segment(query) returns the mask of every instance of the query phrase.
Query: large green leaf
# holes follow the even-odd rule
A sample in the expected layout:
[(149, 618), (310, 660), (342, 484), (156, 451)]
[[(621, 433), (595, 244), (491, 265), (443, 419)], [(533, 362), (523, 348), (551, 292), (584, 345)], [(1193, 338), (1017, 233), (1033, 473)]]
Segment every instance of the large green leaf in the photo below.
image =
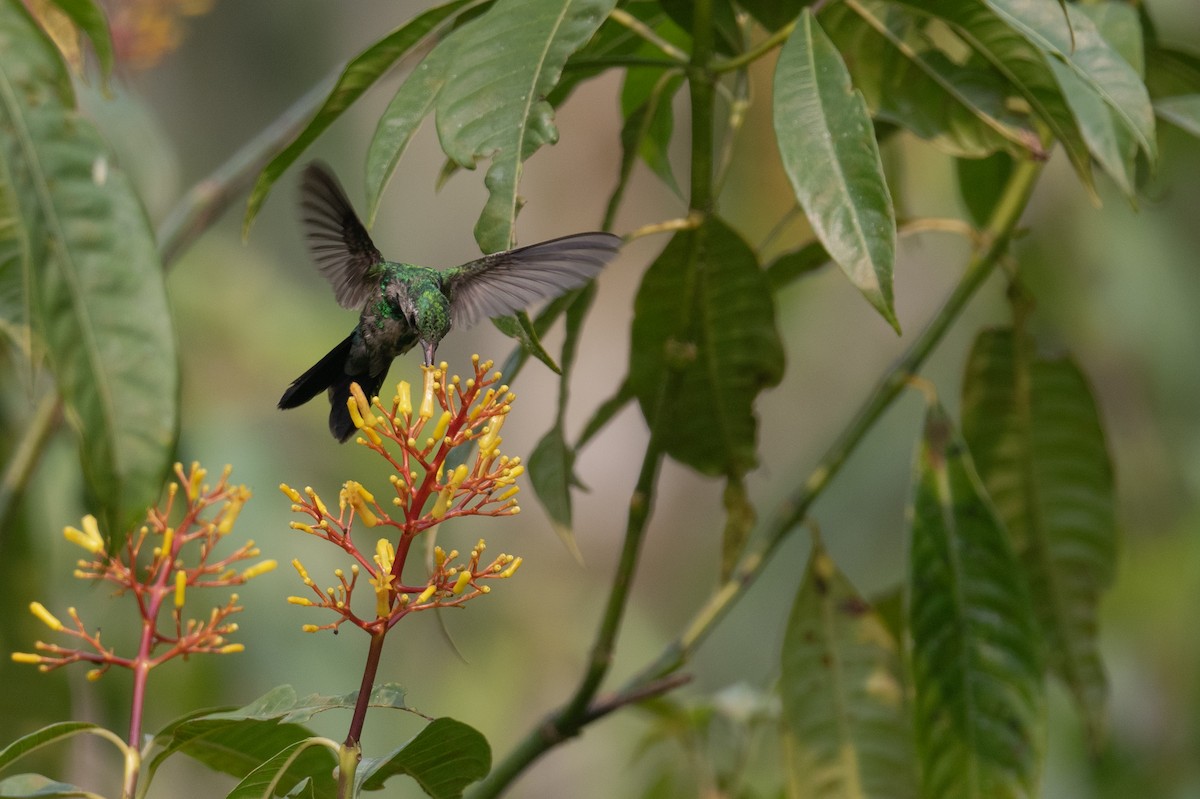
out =
[(928, 412), (916, 476), (909, 563), (909, 618), (917, 748), (922, 771), (923, 796), (933, 799), (991, 799), (1034, 796), (1043, 757), (1044, 689), (1038, 629), (1024, 575), (1004, 529), (986, 497), (963, 443), (940, 406), (933, 404)]
[(1155, 111), (1158, 116), (1195, 137), (1200, 138), (1200, 94), (1187, 95), (1163, 98), (1154, 102)]
[(358, 785), (365, 790), (379, 790), (390, 776), (405, 774), (416, 780), (427, 795), (436, 799), (458, 799), (467, 785), (485, 777), (491, 768), (491, 750), (484, 736), (470, 726), (453, 719), (444, 717), (433, 720), (415, 738), (384, 758), (364, 758), (357, 774)]
[(783, 644), (780, 689), (789, 737), (788, 780), (794, 799), (900, 799), (917, 796), (916, 772), (899, 648), (878, 615), (841, 573), (818, 539), (815, 544), (788, 621)]
[(247, 232), (272, 186), (322, 132), (326, 130), (343, 112), (394, 65), (402, 57), (421, 43), (447, 19), (461, 10), (471, 0), (453, 0), (425, 12), (393, 31), (351, 60), (340, 75), (325, 102), (305, 127), (283, 150), (270, 161), (260, 174), (250, 195), (243, 223), (243, 233)]
[[(235, 788), (227, 795), (225, 799), (260, 799), (289, 792), (295, 786), (313, 778), (309, 775), (301, 776), (291, 772), (291, 766), (307, 753), (312, 752), (310, 758), (323, 761), (324, 774), (332, 773), (339, 763), (337, 757), (329, 747), (327, 739), (305, 738), (293, 742), (244, 776)], [(331, 781), (325, 778), (323, 787), (328, 788)], [(307, 784), (316, 787), (316, 780)]]
[(1070, 359), (1044, 360), (1033, 356), (1031, 343), (1007, 329), (985, 331), (977, 337), (969, 360), (963, 390), (963, 430), (986, 488), (1011, 534), (1030, 580), (1034, 604), (1048, 647), (1049, 666), (1068, 686), (1095, 742), (1099, 743), (1105, 724), (1107, 685), (1098, 646), (1097, 629), (1100, 596), (1112, 582), (1117, 554), (1112, 471), (1099, 418), (1086, 380)]
[[(677, 233), (644, 275), (634, 303), (629, 382), (646, 418), (657, 427), (654, 434), (670, 456), (706, 474), (742, 474), (756, 464), (756, 422), (752, 403), (762, 388), (779, 383), (783, 370), (783, 349), (774, 323), (774, 309), (767, 279), (750, 247), (720, 219), (711, 216), (700, 228)], [(666, 398), (668, 418), (654, 419), (661, 392), (673, 385), (674, 395)]]
[(892, 281), (896, 242), (895, 216), (867, 106), (861, 94), (852, 87), (848, 71), (836, 47), (807, 8), (779, 55), (774, 80), (774, 127), (785, 170), (818, 239), (859, 290), (898, 332), (899, 328), (893, 305)]
[(513, 226), (520, 203), (518, 187), (523, 162), (543, 145), (558, 140), (551, 105), (544, 99), (557, 82), (568, 56), (587, 42), (615, 5), (615, 0), (500, 0), (487, 12), (452, 33), (455, 55), (444, 86), (436, 99), (436, 122), (443, 150), (457, 165), (473, 169), (478, 158), (491, 159), (485, 180), (490, 195), (475, 229), (475, 237), (486, 253), (511, 247)]
[(73, 785), (56, 781), (38, 774), (19, 774), (0, 780), (0, 799), (50, 799), (54, 797), (65, 799), (69, 797), (77, 799), (104, 799), (102, 796)]
[(897, 3), (929, 17), (945, 22), (964, 43), (1001, 73), (1024, 99), (1061, 145), (1084, 185), (1090, 192), (1094, 192), (1089, 151), (1076, 120), (1066, 102), (1048, 62), (1048, 56), (1005, 22), (991, 9), (981, 2), (962, 2), (958, 0), (892, 0)]
[(93, 126), (76, 112), (67, 76), (55, 49), (17, 1), (3, 0), (0, 11), (0, 156), (6, 164), (0, 172), (9, 182), (9, 198), (23, 235), (35, 321), (70, 419), (79, 430), (84, 473), (109, 531), (117, 537), (157, 499), (175, 441), (178, 407), (178, 366), (161, 268), (151, 230), (129, 178), (111, 162), (105, 144)]
[(1007, 85), (998, 71), (983, 63), (958, 64), (945, 53), (926, 44), (917, 33), (923, 18), (907, 9), (876, 0), (851, 0), (822, 14), (822, 24), (845, 57), (856, 88), (861, 91), (875, 116), (902, 126), (953, 155), (961, 157), (983, 157), (1002, 148), (1044, 159), (1041, 142), (1026, 120), (1008, 109)]
[(94, 733), (102, 728), (92, 722), (58, 722), (24, 735), (0, 749), (0, 770), (5, 769), (24, 756), (40, 748), (81, 734)]
[(1092, 19), (1067, 4), (1058, 5), (1039, 0), (983, 0), (986, 4), (1008, 24), (1072, 72), (1112, 110), (1116, 118), (1133, 137), (1153, 164), (1157, 156), (1153, 111), (1147, 90), (1138, 73), (1101, 35)]

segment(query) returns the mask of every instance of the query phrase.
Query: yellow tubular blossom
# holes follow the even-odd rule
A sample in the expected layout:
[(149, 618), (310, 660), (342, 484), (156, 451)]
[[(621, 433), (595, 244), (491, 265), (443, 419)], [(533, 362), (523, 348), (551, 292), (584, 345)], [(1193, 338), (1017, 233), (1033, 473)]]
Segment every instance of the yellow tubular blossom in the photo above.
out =
[(431, 518), (437, 520), (442, 518), (448, 510), (453, 494), (454, 489), (450, 486), (447, 486), (439, 492), (435, 501), (434, 505), (429, 514)]
[(438, 370), (433, 367), (423, 367), (424, 373), (424, 383), (422, 399), (418, 415), (423, 420), (427, 420), (433, 416), (435, 400), (434, 395), (434, 388), (436, 379), (439, 374)]
[(391, 542), (386, 538), (381, 538), (377, 541), (376, 552), (374, 559), (379, 566), (382, 572), (386, 573), (390, 572), (394, 563), (395, 551)]
[(302, 606), (311, 606), (314, 604), (311, 600), (304, 597), (294, 596), (290, 596), (286, 598), (289, 603)]
[(507, 567), (498, 575), (502, 578), (507, 578), (511, 577), (524, 561), (521, 557), (515, 557)]
[(185, 593), (187, 581), (186, 571), (179, 570), (175, 572), (174, 593), (174, 603), (176, 608), (182, 608), (185, 602)]
[(436, 585), (431, 584), (419, 595), (415, 601), (419, 604), (426, 602), (436, 593)]
[(455, 595), (461, 595), (470, 583), (472, 576), (469, 571), (463, 571), (458, 576), (452, 590)]
[(317, 625), (311, 624), (304, 624), (301, 628), (303, 632), (310, 633), (314, 633), (318, 632), (321, 628)]
[(240, 489), (235, 491), (233, 498), (229, 500), (225, 507), (225, 511), (217, 528), (218, 534), (223, 536), (228, 534), (232, 530), (233, 526), (245, 503), (250, 497), (250, 492), (242, 486)]
[(86, 680), (93, 682), (98, 681), (104, 674), (104, 669), (94, 668), (96, 669), (91, 669), (86, 672)]
[(514, 484), (502, 493), (495, 497), (495, 501), (500, 502), (506, 501), (516, 495), (520, 491), (520, 487)]
[(241, 575), (245, 581), (269, 572), (277, 568), (277, 561), (273, 559), (267, 559), (256, 564), (244, 570)]
[(245, 648), (243, 644), (239, 643), (232, 643), (221, 647), (218, 651), (219, 654), (231, 654), (243, 652)]
[(324, 516), (329, 516), (328, 511), (325, 504), (312, 488), (311, 486), (306, 486), (304, 490), (310, 500), (316, 507), (320, 514)]
[(448, 429), (452, 416), (449, 411), (444, 411), (435, 426), (432, 437), (436, 440), (442, 439), (445, 435)]
[(43, 660), (42, 656), (33, 653), (13, 652), (11, 656), (12, 661), (18, 663), (32, 664), (35, 665), (40, 664)]
[(411, 392), (410, 384), (406, 381), (399, 381), (397, 388), (397, 393), (395, 399), (397, 413), (407, 419), (411, 418), (412, 409)]
[(167, 527), (164, 531), (161, 549), (164, 558), (170, 560), (172, 556), (173, 541), (175, 533), (175, 528), (171, 527)]
[(300, 504), (303, 502), (303, 498), (301, 497), (300, 493), (285, 483), (281, 483), (279, 487), (282, 493), (284, 493), (293, 503)]
[(288, 526), (292, 529), (303, 531), (309, 534), (316, 535), (317, 534), (313, 527), (306, 523), (295, 521), (291, 521)]
[(293, 559), (291, 563), (304, 583), (311, 586), (313, 582), (305, 568), (298, 559)]
[(29, 609), (31, 613), (51, 629), (55, 631), (60, 631), (64, 629), (64, 625), (39, 602), (30, 602)]
[(448, 486), (455, 491), (460, 487), (465, 480), (469, 472), (468, 467), (464, 464), (459, 464), (451, 475)]
[[(352, 421), (357, 429), (362, 429), (365, 425), (364, 419), (360, 411), (358, 403), (355, 397), (352, 396), (347, 398), (346, 403)], [(358, 385), (352, 384), (352, 389)]]
[(500, 443), (499, 432), (506, 417), (501, 415), (492, 418), (479, 440), (479, 449), (481, 456), (485, 457), (491, 453)]
[(105, 550), (105, 544), (103, 539), (97, 532), (94, 537), (85, 530), (81, 530), (71, 526), (64, 527), (64, 536), (66, 540), (94, 554), (99, 554)]

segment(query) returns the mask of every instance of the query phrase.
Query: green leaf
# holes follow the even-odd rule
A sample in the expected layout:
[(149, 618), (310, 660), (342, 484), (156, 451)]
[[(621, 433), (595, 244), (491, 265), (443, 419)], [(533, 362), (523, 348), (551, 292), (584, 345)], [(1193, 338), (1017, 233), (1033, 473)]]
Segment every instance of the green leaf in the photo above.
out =
[(16, 204), (16, 200), (10, 191), (11, 182), (6, 175), (6, 162), (0, 158), (0, 333), (7, 337), (24, 355), (32, 360), (33, 346), (31, 325), (34, 315), (30, 305), (32, 301), (32, 263), (28, 255), (33, 245), (27, 238), (27, 230), (21, 223)]
[(1145, 52), (1146, 68), (1146, 84), (1153, 98), (1162, 98), (1176, 95), (1200, 93), (1200, 57), (1192, 53), (1159, 46), (1152, 46)]
[(723, 495), (723, 502), (726, 518), (722, 536), (720, 578), (723, 582), (730, 577), (741, 556), (756, 520), (756, 513), (741, 476), (736, 474), (728, 477)]
[[(312, 778), (307, 776), (298, 782), (294, 773), (289, 773), (290, 768), (302, 755), (310, 750), (318, 750), (324, 757), (326, 774), (332, 773), (339, 763), (337, 757), (328, 747), (326, 740), (314, 738), (309, 738), (292, 743), (246, 775), (225, 798), (228, 799), (257, 799), (289, 792), (293, 786)], [(315, 781), (308, 784), (315, 786)]]
[[(634, 303), (629, 382), (646, 418), (656, 427), (654, 434), (668, 455), (708, 475), (744, 474), (756, 464), (756, 421), (752, 405), (761, 389), (778, 383), (783, 373), (783, 349), (776, 329), (770, 288), (753, 252), (731, 227), (711, 216), (700, 228), (678, 232), (644, 275)], [(653, 419), (662, 392), (672, 385), (668, 418)]]
[(779, 30), (797, 17), (804, 6), (811, 5), (810, 0), (739, 0), (738, 5), (747, 12), (761, 25), (767, 30), (773, 32)]
[(20, 737), (0, 750), (0, 770), (5, 769), (24, 756), (40, 748), (78, 735), (103, 729), (98, 725), (87, 722), (57, 722)]
[(576, 450), (581, 449), (597, 434), (630, 402), (635, 399), (629, 379), (624, 378), (614, 393), (597, 407), (592, 416), (585, 425), (576, 443)]
[(916, 775), (898, 644), (869, 604), (860, 596), (817, 539), (789, 616), (783, 644), (780, 689), (789, 742), (788, 775), (791, 796), (855, 799), (902, 799), (916, 796)]
[(999, 152), (985, 159), (957, 159), (955, 163), (960, 195), (972, 222), (980, 228), (986, 224), (1001, 196), (1014, 167), (1014, 159), (1005, 152)]
[(817, 237), (855, 286), (899, 333), (893, 302), (892, 281), (896, 242), (895, 216), (869, 114), (862, 95), (852, 88), (848, 71), (836, 47), (806, 8), (779, 56), (774, 79), (774, 126), (785, 170)]
[(553, 110), (545, 98), (557, 82), (567, 58), (589, 40), (614, 6), (616, 0), (500, 0), (486, 13), (452, 33), (456, 53), (445, 84), (436, 100), (438, 134), (444, 151), (458, 165), (473, 169), (478, 158), (491, 159), (485, 180), (490, 196), (475, 228), (476, 239), (486, 253), (511, 247), (513, 226), (520, 203), (518, 185), (523, 162), (544, 144), (556, 142), (558, 134), (553, 122)]
[(103, 80), (107, 81), (111, 74), (114, 63), (114, 54), (111, 34), (105, 12), (95, 0), (52, 0), (55, 5), (86, 35), (91, 42), (97, 58)]
[(1087, 382), (1075, 364), (1068, 359), (1044, 360), (1033, 356), (1031, 341), (1019, 340), (1011, 329), (983, 331), (976, 339), (969, 361), (963, 388), (963, 430), (986, 488), (1012, 537), (1030, 583), (1035, 608), (1047, 646), (1049, 667), (1070, 689), (1095, 745), (1102, 741), (1106, 714), (1107, 684), (1099, 650), (1097, 630), (1101, 594), (1113, 583), (1117, 549), (1112, 470), (1099, 417)]
[[(672, 172), (668, 154), (673, 127), (672, 99), (684, 82), (682, 72), (674, 70), (657, 70), (655, 79), (644, 100), (624, 113), (624, 121), (621, 132), (622, 157), (617, 184), (609, 200), (604, 217), (606, 228), (611, 226), (638, 157), (642, 159), (662, 181), (678, 195), (679, 189)], [(630, 84), (628, 76), (622, 97), (624, 104)], [(630, 78), (635, 70), (630, 70)], [(646, 74), (644, 70), (637, 74)]]
[(1025, 578), (1002, 524), (989, 504), (962, 441), (939, 405), (931, 405), (926, 420), (924, 441), (918, 461), (913, 507), (909, 567), (909, 618), (917, 748), (925, 798), (966, 798), (1034, 797), (1044, 752), (1044, 689), (1038, 630)]
[(48, 799), (52, 797), (80, 797), (84, 799), (103, 799), (102, 796), (70, 784), (59, 782), (38, 774), (27, 773), (13, 776), (0, 781), (0, 799), (27, 799), (31, 797), (42, 797)]
[(1051, 59), (1049, 63), (1091, 153), (1102, 168), (1114, 181), (1126, 197), (1132, 200), (1135, 194), (1137, 143), (1102, 98), (1093, 91), (1090, 86), (1073, 71), (1059, 62)]
[(1048, 56), (1011, 27), (984, 3), (964, 3), (959, 0), (893, 0), (906, 8), (946, 23), (967, 46), (999, 71), (1025, 100), (1062, 146), (1085, 187), (1094, 195), (1094, 188), (1089, 151), (1073, 115), (1064, 98), (1048, 62)]
[(506, 335), (519, 341), (524, 351), (541, 361), (556, 374), (562, 374), (562, 369), (555, 361), (552, 355), (545, 349), (535, 328), (527, 312), (523, 310), (512, 316), (493, 318), (494, 326)]
[(243, 235), (247, 235), (253, 221), (275, 182), (330, 125), (401, 58), (421, 43), (447, 19), (461, 10), (470, 0), (453, 0), (419, 15), (390, 33), (351, 60), (338, 78), (323, 105), (300, 133), (277, 155), (267, 165), (260, 174), (250, 195), (243, 223)]
[(577, 560), (582, 562), (582, 556), (574, 539), (570, 487), (577, 484), (578, 480), (574, 474), (575, 453), (566, 442), (561, 425), (555, 424), (540, 440), (529, 456), (528, 467), (531, 483), (540, 502), (545, 510), (558, 537)]
[(862, 92), (875, 117), (902, 126), (948, 153), (961, 157), (982, 157), (1003, 149), (1042, 160), (1047, 155), (1029, 121), (1008, 109), (1007, 85), (1000, 73), (984, 63), (957, 64), (947, 54), (924, 42), (918, 31), (922, 18), (905, 8), (874, 0), (851, 0), (847, 4), (833, 7), (822, 18), (822, 24), (848, 61), (854, 86)]
[(453, 719), (444, 717), (433, 720), (413, 739), (385, 758), (363, 758), (357, 774), (358, 787), (365, 790), (377, 790), (383, 788), (387, 779), (398, 774), (405, 774), (416, 780), (427, 794), (435, 799), (456, 799), (461, 796), (465, 787), (487, 775), (491, 767), (491, 750), (484, 736), (470, 726)]
[(1072, 72), (1111, 109), (1119, 122), (1134, 138), (1152, 164), (1157, 158), (1153, 112), (1146, 87), (1137, 73), (1103, 38), (1090, 18), (1066, 4), (1067, 18), (1061, 10), (1039, 0), (983, 0), (999, 17), (1043, 51), (1052, 56)]
[(830, 257), (821, 243), (814, 241), (796, 250), (782, 254), (765, 269), (772, 291), (776, 291), (805, 275), (817, 270), (830, 262)]
[(1200, 93), (1182, 96), (1169, 97), (1154, 101), (1155, 113), (1161, 118), (1195, 137), (1200, 138)]
[(0, 11), (0, 151), (12, 198), (31, 270), (35, 330), (40, 333), (70, 421), (79, 429), (84, 473), (114, 544), (158, 497), (175, 443), (178, 408), (178, 367), (162, 272), (151, 230), (128, 176), (112, 164), (101, 135), (75, 111), (69, 80), (55, 50), (18, 2), (5, 0)]

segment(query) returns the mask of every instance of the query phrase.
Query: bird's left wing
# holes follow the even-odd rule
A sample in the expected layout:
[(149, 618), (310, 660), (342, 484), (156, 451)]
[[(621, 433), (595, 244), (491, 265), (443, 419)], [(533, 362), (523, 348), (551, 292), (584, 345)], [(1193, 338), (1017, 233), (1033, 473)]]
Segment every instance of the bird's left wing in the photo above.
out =
[(357, 310), (363, 306), (373, 287), (371, 271), (384, 260), (352, 207), (336, 178), (324, 164), (315, 161), (304, 169), (300, 190), (301, 215), (309, 250), (320, 271), (332, 284), (338, 303), (343, 307)]
[(556, 297), (593, 279), (617, 253), (621, 244), (620, 237), (607, 233), (596, 232), (573, 235), (515, 249), (492, 254), (442, 273), (443, 285), (450, 299), (452, 321), (455, 326), (467, 326), (484, 318), (510, 315), (540, 299)]

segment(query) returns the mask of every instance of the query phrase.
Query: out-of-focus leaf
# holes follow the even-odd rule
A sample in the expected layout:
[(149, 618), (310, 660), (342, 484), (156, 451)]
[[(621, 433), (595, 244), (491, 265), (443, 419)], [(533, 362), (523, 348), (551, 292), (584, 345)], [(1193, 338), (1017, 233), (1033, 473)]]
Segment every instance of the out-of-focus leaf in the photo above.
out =
[(27, 254), (31, 244), (25, 238), (26, 230), (20, 223), (14, 198), (10, 192), (10, 181), (5, 177), (6, 162), (0, 158), (0, 334), (6, 337), (27, 357), (32, 357), (32, 343), (31, 326), (33, 315), (30, 305), (32, 300), (31, 275), (32, 264)]
[(478, 158), (491, 159), (485, 181), (490, 195), (475, 229), (475, 237), (486, 253), (511, 247), (513, 226), (520, 203), (518, 187), (523, 162), (543, 145), (558, 140), (551, 106), (544, 99), (557, 82), (567, 58), (589, 40), (614, 6), (616, 0), (499, 0), (488, 12), (453, 32), (455, 55), (444, 85), (435, 102), (437, 126), (443, 150), (458, 165), (473, 169)]
[[(655, 85), (655, 89), (644, 102), (627, 113), (621, 131), (622, 157), (617, 184), (610, 197), (605, 212), (605, 227), (611, 226), (622, 199), (634, 166), (639, 155), (649, 162), (646, 151), (650, 151), (650, 158), (655, 159), (654, 170), (672, 189), (679, 193), (667, 160), (666, 145), (670, 138), (672, 124), (671, 99), (682, 83), (682, 74), (663, 72)], [(657, 137), (659, 141), (647, 148), (646, 142)]]
[(1146, 64), (1146, 84), (1153, 98), (1157, 98), (1200, 93), (1200, 55), (1184, 51), (1158, 46), (1152, 46), (1145, 52)]
[(91, 41), (101, 73), (102, 79), (107, 80), (111, 73), (114, 62), (114, 55), (112, 39), (104, 10), (93, 0), (53, 0), (54, 5), (63, 11), (67, 16)]
[(772, 291), (777, 291), (797, 279), (824, 266), (831, 260), (823, 245), (815, 240), (799, 249), (782, 254), (765, 269)]
[(56, 781), (39, 774), (18, 774), (0, 781), (0, 799), (32, 799), (36, 797), (44, 799), (74, 797), (84, 799), (104, 799), (104, 797), (73, 785)]
[(739, 0), (738, 5), (747, 12), (761, 25), (767, 30), (772, 32), (777, 31), (796, 18), (804, 7), (812, 4), (812, 0)]
[(0, 7), (0, 157), (5, 163), (0, 172), (9, 183), (8, 199), (15, 214), (28, 265), (35, 328), (40, 334), (69, 417), (79, 431), (84, 474), (114, 544), (157, 497), (173, 451), (178, 413), (178, 368), (161, 267), (151, 229), (128, 177), (111, 163), (104, 142), (91, 124), (76, 112), (68, 78), (56, 51), (18, 2), (6, 0)]
[(895, 329), (900, 331), (893, 304), (892, 281), (896, 241), (895, 215), (869, 113), (861, 93), (854, 90), (839, 51), (806, 8), (780, 54), (774, 78), (774, 125), (785, 171), (817, 237), (852, 282)]
[(985, 159), (956, 159), (956, 170), (960, 195), (972, 221), (977, 226), (983, 226), (987, 221), (1001, 195), (1014, 166), (1013, 158), (1006, 153), (998, 152)]
[(982, 479), (1015, 544), (1029, 578), (1035, 609), (1045, 638), (1050, 668), (1069, 687), (1095, 745), (1101, 742), (1105, 725), (1107, 685), (1097, 639), (1100, 594), (1111, 585), (1117, 559), (1112, 470), (1094, 401), (1084, 376), (1070, 359), (1044, 360), (1033, 356), (1032, 343), (1007, 329), (984, 331), (976, 339), (969, 361), (963, 388), (963, 430)]
[(338, 78), (328, 97), (309, 123), (283, 150), (270, 161), (260, 174), (250, 195), (243, 223), (243, 235), (247, 233), (269, 191), (282, 174), (291, 166), (319, 135), (341, 116), (344, 111), (381, 77), (402, 57), (423, 41), (447, 19), (467, 5), (471, 0), (453, 0), (423, 13), (393, 31), (351, 60)]
[[(742, 35), (730, 0), (715, 0), (711, 3), (715, 50), (719, 53), (728, 56), (739, 52), (742, 48)], [(678, 26), (689, 33), (693, 31), (693, 18), (694, 4), (693, 0), (659, 0), (659, 4)]]
[[(749, 246), (722, 221), (712, 216), (700, 228), (678, 232), (646, 272), (634, 302), (629, 381), (647, 419), (656, 428), (654, 434), (668, 455), (708, 475), (743, 474), (756, 464), (757, 437), (753, 403), (762, 388), (779, 383), (783, 370), (783, 351), (774, 320), (774, 308), (766, 278)], [(668, 418), (653, 418), (667, 385), (676, 387), (672, 396), (667, 398)]]
[(1073, 115), (1064, 98), (1047, 60), (1048, 56), (1005, 22), (990, 8), (982, 3), (965, 3), (958, 0), (893, 0), (899, 4), (916, 12), (946, 23), (964, 43), (1001, 73), (1024, 99), (1060, 143), (1085, 187), (1094, 195), (1094, 188), (1089, 151)]
[(541, 439), (530, 454), (528, 461), (528, 470), (533, 488), (547, 514), (558, 537), (577, 560), (583, 562), (573, 532), (572, 507), (570, 488), (579, 483), (574, 474), (575, 453), (566, 442), (562, 427), (556, 423)]
[(1073, 5), (1074, 11), (1081, 13), (1091, 20), (1100, 35), (1130, 66), (1138, 76), (1145, 76), (1145, 35), (1139, 15), (1139, 8), (1117, 0), (1107, 0), (1093, 4)]
[(1155, 112), (1159, 117), (1176, 126), (1195, 137), (1200, 138), (1200, 94), (1182, 96), (1169, 97), (1154, 101)]
[(941, 51), (920, 43), (916, 33), (922, 18), (908, 9), (875, 0), (850, 0), (846, 5), (834, 6), (822, 16), (822, 25), (847, 59), (855, 87), (861, 91), (875, 116), (902, 126), (954, 156), (981, 157), (1002, 149), (1042, 158), (1046, 156), (1039, 139), (1026, 120), (1007, 108), (1006, 85), (1000, 73), (982, 63), (958, 64)]
[(917, 796), (916, 772), (899, 648), (880, 618), (851, 585), (817, 539), (793, 605), (783, 643), (780, 688), (789, 741), (787, 771), (791, 797), (902, 799)]
[(22, 736), (0, 750), (0, 769), (5, 769), (22, 757), (39, 748), (82, 734), (100, 729), (99, 725), (88, 722), (57, 722)]
[(1049, 63), (1092, 155), (1104, 170), (1114, 181), (1126, 197), (1132, 200), (1135, 195), (1137, 142), (1111, 109), (1076, 72), (1054, 59), (1050, 59)]
[(1040, 655), (1041, 643), (1025, 577), (1002, 524), (989, 503), (963, 443), (940, 405), (930, 406), (917, 468), (909, 563), (909, 618), (917, 748), (922, 776), (922, 796), (937, 799), (1026, 797), (1035, 796), (1044, 750), (1044, 683)]
[(987, 6), (1039, 48), (1052, 56), (1069, 69), (1112, 110), (1120, 124), (1132, 135), (1152, 164), (1157, 158), (1153, 112), (1147, 90), (1139, 75), (1100, 34), (1092, 20), (1069, 4), (1064, 6), (1067, 14), (1064, 18), (1063, 10), (1037, 0), (984, 0)]
[(728, 479), (722, 496), (726, 517), (722, 538), (720, 577), (722, 581), (728, 579), (741, 556), (756, 520), (756, 512), (740, 475), (731, 475)]
[(485, 737), (473, 728), (454, 719), (444, 717), (433, 720), (413, 739), (384, 758), (363, 758), (355, 778), (362, 790), (377, 790), (383, 788), (387, 779), (398, 774), (408, 775), (418, 782), (427, 795), (436, 799), (456, 799), (461, 796), (465, 787), (487, 775), (491, 767), (491, 749)]

